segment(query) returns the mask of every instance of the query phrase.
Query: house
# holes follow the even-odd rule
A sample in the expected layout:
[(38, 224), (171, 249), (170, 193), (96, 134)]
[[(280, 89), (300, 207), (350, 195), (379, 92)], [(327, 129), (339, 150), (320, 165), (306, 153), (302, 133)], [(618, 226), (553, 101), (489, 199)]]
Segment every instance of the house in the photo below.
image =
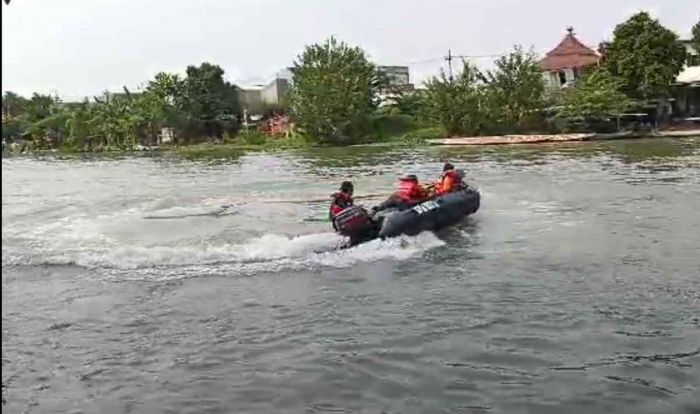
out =
[(377, 66), (377, 70), (385, 76), (388, 83), (386, 88), (381, 92), (384, 93), (391, 91), (409, 91), (414, 89), (414, 85), (410, 83), (409, 70), (408, 66)]
[(266, 107), (280, 105), (285, 103), (291, 88), (292, 80), (292, 68), (286, 68), (276, 74), (274, 79), (266, 84), (260, 84), (237, 86), (238, 96), (240, 106), (250, 115), (262, 115)]
[(581, 42), (575, 37), (572, 26), (567, 29), (567, 34), (564, 38), (555, 48), (548, 52), (545, 56), (539, 63), (545, 81), (545, 85), (551, 88), (558, 88), (567, 87), (580, 78), (587, 68), (598, 66), (600, 61), (600, 57), (598, 53)]
[(265, 86), (257, 84), (258, 85), (237, 85), (237, 99), (242, 110), (249, 115), (257, 115), (262, 113), (264, 108), (262, 97), (262, 92)]
[(700, 122), (700, 66), (688, 66), (683, 69), (676, 78), (673, 90), (672, 110), (675, 119), (684, 119), (696, 122)]
[(290, 92), (293, 78), (293, 68), (289, 67), (277, 72), (274, 79), (264, 87), (261, 93), (262, 95), (261, 99), (266, 106), (273, 106), (283, 105), (288, 101), (288, 97)]
[(411, 93), (415, 89), (414, 85), (410, 83), (409, 69), (408, 66), (378, 66), (377, 68), (380, 73), (383, 74), (387, 82), (387, 84), (381, 88), (379, 92), (380, 106), (388, 105), (395, 101), (396, 98), (407, 93)]
[(681, 71), (677, 76), (673, 86), (672, 103), (672, 111), (673, 117), (677, 120), (689, 120), (693, 122), (700, 122), (700, 52), (694, 46), (690, 39), (680, 41), (686, 48), (686, 63)]
[(276, 106), (285, 102), (289, 93), (291, 85), (287, 79), (277, 77), (261, 90), (261, 99), (263, 104)]

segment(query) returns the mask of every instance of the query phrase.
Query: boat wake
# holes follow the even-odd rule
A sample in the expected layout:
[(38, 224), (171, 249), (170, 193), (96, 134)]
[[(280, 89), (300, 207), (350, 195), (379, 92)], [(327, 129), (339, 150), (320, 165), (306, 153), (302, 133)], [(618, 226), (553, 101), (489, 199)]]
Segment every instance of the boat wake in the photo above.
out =
[[(416, 237), (401, 237), (385, 241), (377, 240), (349, 249), (338, 249), (347, 240), (332, 232), (317, 232), (327, 226), (288, 219), (306, 211), (297, 207), (225, 205), (219, 200), (192, 202), (187, 205), (174, 206), (176, 199), (142, 201), (129, 207), (98, 214), (85, 211), (49, 218), (39, 215), (25, 219), (3, 222), (2, 251), (3, 268), (15, 266), (76, 266), (91, 270), (90, 274), (105, 275), (119, 279), (173, 279), (203, 275), (242, 275), (334, 267), (350, 267), (358, 263), (388, 260), (405, 260), (444, 243), (434, 235), (425, 233)], [(288, 234), (309, 231), (314, 233), (292, 236)]]
[(7, 243), (3, 243), (2, 256), (3, 266), (80, 266), (117, 279), (142, 280), (168, 280), (210, 275), (247, 275), (309, 269), (320, 269), (325, 267), (346, 268), (356, 264), (386, 260), (405, 260), (443, 244), (433, 233), (424, 233), (414, 237), (400, 237), (383, 241), (376, 240), (348, 249), (338, 249), (345, 239), (333, 233), (316, 233), (298, 236), (267, 234), (238, 243), (223, 242), (219, 241), (192, 243), (183, 242), (173, 245), (157, 245), (143, 246), (124, 244), (118, 245), (107, 240), (92, 245), (88, 243), (75, 247), (58, 250), (38, 247), (29, 250), (6, 247)]
[(236, 205), (230, 204), (214, 208), (210, 207), (197, 208), (187, 207), (175, 207), (160, 210), (154, 213), (143, 216), (144, 219), (153, 220), (162, 219), (160, 220), (175, 219), (180, 219), (194, 217), (218, 217), (237, 214), (239, 210)]

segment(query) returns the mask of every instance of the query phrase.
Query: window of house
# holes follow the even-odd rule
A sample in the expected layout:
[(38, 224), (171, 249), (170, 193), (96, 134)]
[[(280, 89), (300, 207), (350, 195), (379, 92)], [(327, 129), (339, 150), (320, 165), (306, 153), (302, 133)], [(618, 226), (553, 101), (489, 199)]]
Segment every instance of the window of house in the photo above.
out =
[(560, 85), (564, 85), (567, 83), (566, 72), (562, 70), (558, 72), (559, 80)]

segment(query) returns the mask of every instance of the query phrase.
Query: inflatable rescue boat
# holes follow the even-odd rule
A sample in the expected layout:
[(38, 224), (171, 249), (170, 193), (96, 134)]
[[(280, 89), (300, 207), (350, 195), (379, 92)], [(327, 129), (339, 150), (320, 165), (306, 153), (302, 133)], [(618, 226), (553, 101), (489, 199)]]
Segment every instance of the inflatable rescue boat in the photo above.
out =
[(339, 233), (349, 238), (349, 242), (344, 247), (351, 247), (378, 238), (384, 239), (406, 235), (413, 236), (425, 231), (437, 231), (457, 223), (469, 215), (474, 213), (480, 208), (480, 194), (477, 189), (468, 186), (450, 193), (435, 197), (409, 208), (403, 210), (389, 209), (380, 212), (374, 216), (361, 206), (353, 206), (342, 211), (336, 218), (336, 225)]

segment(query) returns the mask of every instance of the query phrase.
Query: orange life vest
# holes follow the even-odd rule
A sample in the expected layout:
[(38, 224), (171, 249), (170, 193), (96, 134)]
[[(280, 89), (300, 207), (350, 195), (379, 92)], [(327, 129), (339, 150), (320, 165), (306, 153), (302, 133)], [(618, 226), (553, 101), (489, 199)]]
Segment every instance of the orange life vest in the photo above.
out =
[(443, 194), (448, 193), (455, 190), (459, 186), (462, 181), (458, 173), (454, 170), (449, 170), (444, 172), (441, 176), (440, 181), (436, 184), (435, 189), (436, 194)]
[(424, 189), (415, 181), (402, 180), (400, 184), (399, 189), (397, 193), (398, 197), (405, 201), (413, 202), (422, 201), (426, 197), (426, 193)]

